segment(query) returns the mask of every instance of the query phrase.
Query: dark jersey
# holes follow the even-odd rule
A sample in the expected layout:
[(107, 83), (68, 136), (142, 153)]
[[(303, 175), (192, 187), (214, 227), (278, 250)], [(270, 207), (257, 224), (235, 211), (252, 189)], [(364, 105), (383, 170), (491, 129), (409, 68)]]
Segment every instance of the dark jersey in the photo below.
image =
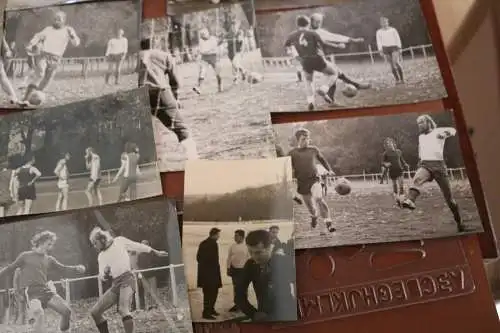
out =
[(226, 36), (228, 51), (229, 52), (234, 54), (235, 53), (241, 52), (243, 44), (244, 33), (243, 30), (239, 29), (235, 31), (230, 29)]
[(296, 148), (292, 149), (289, 153), (291, 160), (294, 177), (298, 180), (304, 180), (318, 178), (319, 180), (319, 174), (317, 166), (318, 162), (323, 158), (320, 152), (317, 147), (311, 146), (301, 148)]
[(401, 150), (397, 149), (395, 150), (388, 150), (384, 151), (383, 156), (383, 162), (386, 163), (390, 163), (389, 170), (394, 171), (398, 171), (398, 172), (403, 170), (403, 165), (406, 164), (402, 156), (402, 154)]
[(289, 47), (294, 46), (300, 58), (309, 58), (324, 57), (323, 44), (321, 37), (314, 31), (307, 30), (303, 30), (299, 29), (291, 33), (287, 38), (285, 43), (285, 47)]

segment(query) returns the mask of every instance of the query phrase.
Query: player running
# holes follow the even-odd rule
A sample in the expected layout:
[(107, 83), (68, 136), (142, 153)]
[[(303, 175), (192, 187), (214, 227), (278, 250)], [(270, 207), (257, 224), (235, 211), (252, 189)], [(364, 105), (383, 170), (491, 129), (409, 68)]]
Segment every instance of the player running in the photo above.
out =
[(85, 152), (85, 156), (84, 157), (86, 165), (86, 169), (90, 171), (90, 176), (88, 184), (85, 193), (87, 197), (88, 201), (88, 207), (93, 206), (94, 201), (94, 197), (97, 198), (98, 205), (102, 205), (103, 201), (102, 194), (100, 189), (101, 177), (101, 169), (100, 156), (96, 153), (94, 148), (88, 147)]
[(184, 149), (188, 160), (198, 159), (198, 154), (196, 144), (191, 135), (179, 111), (179, 107), (177, 92), (179, 85), (178, 77), (176, 72), (175, 61), (169, 53), (159, 50), (153, 49), (152, 44), (150, 39), (143, 39), (141, 42), (141, 50), (139, 53), (140, 65), (141, 69), (139, 75), (139, 86), (147, 86), (149, 94), (151, 110), (153, 115), (160, 120), (162, 124), (173, 132)]
[(36, 90), (43, 91), (47, 88), (52, 81), (56, 73), (63, 55), (69, 42), (75, 47), (80, 44), (80, 40), (74, 29), (66, 24), (66, 14), (61, 11), (57, 11), (54, 15), (53, 24), (45, 28), (33, 37), (26, 47), (27, 52), (35, 55), (35, 71), (26, 90), (25, 95), (21, 103), (26, 106), (30, 106), (29, 100), (30, 94)]
[(421, 193), (421, 187), (426, 183), (435, 180), (440, 188), (445, 200), (453, 215), (459, 232), (466, 231), (461, 218), (458, 205), (452, 195), (451, 187), (447, 172), (447, 168), (444, 159), (444, 146), (447, 138), (456, 135), (456, 130), (451, 127), (443, 127), (439, 128), (434, 121), (429, 115), (422, 115), (417, 118), (417, 123), (420, 134), (419, 137), (419, 167), (415, 174), (406, 198), (402, 204), (403, 208), (413, 210), (416, 208), (415, 201)]
[[(322, 27), (323, 23), (324, 15), (320, 13), (315, 13), (310, 17), (311, 23), (311, 29), (318, 33), (324, 43), (331, 46), (338, 48), (345, 48), (347, 43), (363, 43), (365, 39), (361, 38), (353, 38), (346, 36), (338, 34), (332, 33)], [(346, 83), (352, 85), (358, 89), (368, 89), (372, 86), (370, 84), (358, 82), (349, 77), (339, 69), (337, 67), (338, 75), (338, 79)]]
[(381, 17), (380, 22), (381, 28), (377, 30), (376, 34), (377, 46), (379, 52), (382, 57), (387, 60), (390, 65), (396, 84), (404, 84), (404, 74), (401, 63), (402, 57), (402, 44), (400, 36), (397, 30), (389, 25), (389, 20), (385, 17)]
[(58, 177), (57, 185), (58, 191), (58, 196), (56, 202), (56, 211), (67, 210), (68, 203), (69, 189), (69, 185), (68, 181), (69, 177), (69, 172), (67, 164), (70, 159), (70, 153), (65, 153), (62, 159), (59, 160), (53, 173)]
[(70, 330), (71, 310), (68, 304), (55, 291), (48, 278), (48, 274), (56, 271), (64, 275), (77, 273), (81, 274), (85, 273), (86, 269), (84, 265), (68, 266), (62, 264), (49, 254), (55, 245), (57, 238), (55, 233), (48, 231), (44, 231), (35, 235), (31, 240), (32, 250), (21, 253), (14, 262), (0, 270), (0, 279), (13, 274), (17, 268), (21, 268), (21, 276), (19, 287), (23, 289), (28, 307), (29, 315), (34, 321), (34, 333), (45, 333), (45, 312), (47, 308), (51, 309), (61, 316), (60, 327), (60, 332), (66, 332)]
[(409, 168), (409, 166), (403, 157), (401, 150), (397, 149), (394, 139), (390, 138), (386, 138), (384, 142), (384, 148), (385, 150), (382, 157), (382, 163), (383, 167), (387, 170), (389, 177), (392, 182), (394, 196), (398, 205), (400, 204), (399, 196), (404, 194), (403, 174), (404, 170)]
[(241, 60), (241, 53), (243, 49), (244, 41), (244, 32), (241, 26), (241, 22), (235, 18), (231, 18), (229, 24), (229, 28), (228, 32), (226, 36), (227, 44), (228, 57), (232, 64), (233, 82), (237, 82), (240, 77), (242, 81), (245, 81), (246, 77), (247, 70), (242, 67)]
[(201, 86), (205, 79), (205, 71), (207, 66), (213, 68), (217, 79), (218, 91), (222, 92), (223, 88), (221, 74), (221, 68), (219, 60), (219, 48), (223, 41), (223, 40), (211, 35), (208, 29), (204, 28), (200, 30), (199, 35), (200, 36), (198, 48), (199, 48), (199, 70), (198, 85), (192, 88), (197, 94), (201, 94)]
[(18, 193), (18, 202), (19, 206), (18, 210), (17, 215), (30, 214), (32, 209), (33, 201), (36, 200), (36, 189), (35, 184), (37, 180), (41, 177), (41, 173), (35, 166), (35, 157), (33, 156), (29, 158), (27, 163), (16, 170), (14, 174), (17, 180), (18, 184), (17, 195)]
[(330, 233), (336, 230), (332, 225), (332, 221), (329, 208), (324, 198), (320, 182), (320, 176), (318, 170), (317, 163), (321, 164), (327, 171), (330, 175), (334, 174), (331, 167), (317, 147), (310, 145), (310, 132), (306, 129), (298, 129), (295, 134), (297, 141), (297, 147), (291, 150), (288, 155), (291, 157), (292, 168), (294, 177), (297, 181), (297, 191), (301, 196), (311, 215), (311, 226), (314, 230), (318, 223), (318, 206), (319, 208), (320, 217), (324, 219), (326, 228)]
[(308, 108), (311, 111), (315, 109), (315, 93), (313, 77), (314, 72), (320, 72), (326, 75), (330, 78), (329, 88), (327, 93), (322, 97), (330, 104), (335, 105), (334, 101), (334, 97), (337, 86), (338, 73), (337, 68), (325, 59), (323, 47), (325, 44), (319, 35), (314, 31), (309, 30), (310, 19), (300, 14), (297, 18), (297, 25), (298, 29), (291, 33), (287, 38), (285, 43), (285, 47), (288, 55), (299, 59), (306, 79), (306, 89)]
[(103, 316), (106, 311), (114, 305), (118, 304), (118, 311), (121, 317), (125, 333), (131, 333), (135, 332), (135, 325), (131, 310), (131, 306), (136, 284), (135, 276), (132, 271), (129, 252), (133, 251), (139, 253), (150, 253), (160, 257), (164, 257), (168, 256), (168, 252), (156, 250), (144, 244), (135, 242), (120, 236), (114, 237), (107, 231), (102, 230), (99, 226), (91, 231), (89, 239), (92, 244), (99, 253), (98, 256), (99, 278), (104, 282), (111, 281), (112, 285), (97, 302), (91, 309), (91, 315), (100, 333), (109, 333), (108, 322)]

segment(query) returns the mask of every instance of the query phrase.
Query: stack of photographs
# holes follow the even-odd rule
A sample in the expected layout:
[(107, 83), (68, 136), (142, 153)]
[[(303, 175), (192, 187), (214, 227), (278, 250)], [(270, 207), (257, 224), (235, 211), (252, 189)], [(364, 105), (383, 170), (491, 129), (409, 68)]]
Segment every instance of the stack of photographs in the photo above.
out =
[[(70, 1), (8, 0), (4, 20), (0, 75), (3, 91), (0, 106), (9, 111), (2, 115), (0, 131), (0, 332), (15, 332), (183, 332), (193, 332), (192, 323), (282, 323), (286, 325), (302, 320), (294, 250), (439, 238), (483, 231), (475, 197), (464, 161), (454, 111), (436, 107), (447, 94), (419, 0), (353, 0), (290, 4), (274, 0), (168, 1), (165, 12), (151, 18), (142, 17), (142, 0)], [(171, 185), (159, 173), (181, 171), (184, 175), (183, 201), (162, 197)]]

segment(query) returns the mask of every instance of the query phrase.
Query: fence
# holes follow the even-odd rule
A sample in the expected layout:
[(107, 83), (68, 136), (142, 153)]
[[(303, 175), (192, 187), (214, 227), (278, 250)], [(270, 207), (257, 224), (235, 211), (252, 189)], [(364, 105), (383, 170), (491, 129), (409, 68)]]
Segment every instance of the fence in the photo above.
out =
[[(373, 50), (372, 45), (368, 45), (368, 50), (361, 52), (343, 53), (326, 55), (326, 57), (329, 61), (334, 62), (342, 59), (355, 57), (363, 59), (369, 60), (371, 64), (375, 64), (380, 56), (378, 50)], [(413, 60), (420, 57), (427, 58), (433, 55), (432, 48), (432, 44), (426, 44), (424, 45), (412, 46), (402, 49), (402, 60)], [(262, 59), (264, 67), (287, 67), (294, 66), (294, 57), (267, 57)], [(384, 58), (382, 58), (384, 62), (388, 61)]]

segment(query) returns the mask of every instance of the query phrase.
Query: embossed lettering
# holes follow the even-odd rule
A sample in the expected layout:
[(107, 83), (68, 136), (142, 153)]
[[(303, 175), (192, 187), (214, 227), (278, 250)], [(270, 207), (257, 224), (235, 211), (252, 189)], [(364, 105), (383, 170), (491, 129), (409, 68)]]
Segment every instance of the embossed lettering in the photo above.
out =
[(382, 285), (377, 286), (377, 290), (378, 300), (381, 302), (391, 302), (393, 299), (392, 291), (390, 286), (388, 284), (384, 283), (380, 284)]
[(330, 300), (332, 308), (334, 312), (339, 313), (346, 312), (350, 310), (349, 305), (346, 294), (345, 292), (332, 292), (330, 295)]
[(453, 285), (451, 281), (449, 280), (450, 274), (447, 272), (445, 272), (437, 277), (438, 287), (440, 290), (448, 292), (452, 292), (453, 290)]
[(366, 305), (369, 306), (374, 306), (378, 304), (378, 301), (376, 292), (374, 287), (372, 286), (367, 286), (369, 287), (364, 287), (361, 289), (361, 293), (365, 302)]
[(465, 289), (465, 277), (464, 272), (463, 270), (459, 268), (457, 273), (454, 271), (450, 272), (450, 274), (453, 279), (462, 291), (463, 290)]
[(420, 284), (422, 288), (422, 291), (423, 295), (432, 296), (434, 296), (437, 292), (438, 291), (436, 283), (432, 277), (427, 275), (420, 277)]
[(305, 312), (306, 313), (302, 316), (309, 317), (313, 311), (318, 311), (321, 315), (321, 306), (319, 303), (319, 298), (313, 296), (312, 298), (310, 297), (303, 297), (301, 298), (299, 303), (302, 303), (301, 312)]
[(348, 298), (350, 306), (350, 307), (352, 310), (356, 310), (358, 308), (358, 304), (356, 300), (356, 298), (359, 300), (363, 300), (363, 296), (362, 294), (359, 290), (353, 289), (355, 290), (350, 290), (348, 293)]
[(421, 288), (420, 282), (418, 278), (411, 278), (406, 281), (406, 285), (409, 291), (411, 291), (411, 285), (415, 285), (416, 294), (419, 298), (423, 297), (423, 292)]
[(395, 281), (391, 283), (391, 288), (393, 297), (396, 299), (405, 301), (409, 298), (406, 284), (401, 280), (397, 281)]

